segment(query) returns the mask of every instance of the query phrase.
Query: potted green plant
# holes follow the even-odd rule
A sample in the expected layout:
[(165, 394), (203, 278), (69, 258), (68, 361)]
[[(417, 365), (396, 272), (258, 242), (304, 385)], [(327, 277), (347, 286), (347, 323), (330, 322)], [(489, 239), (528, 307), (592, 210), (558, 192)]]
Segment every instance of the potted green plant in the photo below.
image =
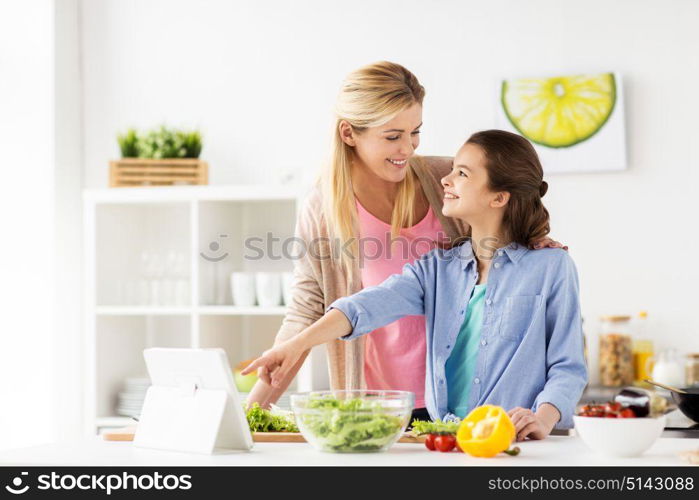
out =
[(188, 131), (172, 129), (162, 125), (160, 127), (141, 133), (131, 127), (124, 133), (117, 134), (117, 140), (121, 153), (122, 159), (110, 162), (110, 184), (113, 187), (170, 185), (179, 184), (208, 184), (208, 164), (198, 159), (202, 150), (202, 137), (199, 131)]

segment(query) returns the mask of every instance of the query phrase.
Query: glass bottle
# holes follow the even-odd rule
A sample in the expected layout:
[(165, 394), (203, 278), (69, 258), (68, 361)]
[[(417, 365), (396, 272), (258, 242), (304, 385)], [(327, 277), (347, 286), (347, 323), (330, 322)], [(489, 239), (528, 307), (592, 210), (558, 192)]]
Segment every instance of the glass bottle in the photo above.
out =
[(648, 326), (648, 316), (646, 311), (641, 311), (638, 316), (633, 343), (634, 382), (636, 385), (647, 386), (644, 380), (651, 378), (654, 349), (653, 343)]
[(652, 375), (653, 380), (669, 386), (677, 387), (682, 385), (685, 378), (684, 362), (675, 348), (667, 348), (659, 352), (653, 366)]

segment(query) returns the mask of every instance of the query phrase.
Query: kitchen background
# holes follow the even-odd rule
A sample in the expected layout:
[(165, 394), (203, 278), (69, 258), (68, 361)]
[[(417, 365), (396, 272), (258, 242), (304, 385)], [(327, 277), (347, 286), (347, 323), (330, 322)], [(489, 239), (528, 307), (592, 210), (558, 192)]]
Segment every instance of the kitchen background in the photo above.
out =
[[(6, 430), (0, 448), (13, 448), (79, 435), (95, 423), (85, 420), (110, 414), (117, 397), (111, 377), (127, 378), (144, 344), (186, 345), (200, 337), (204, 346), (222, 341), (232, 352), (242, 344), (228, 337), (245, 330), (249, 352), (272, 337), (280, 318), (278, 309), (262, 316), (210, 313), (203, 309), (168, 311), (94, 310), (104, 293), (113, 306), (129, 286), (126, 279), (118, 292), (116, 281), (122, 271), (137, 277), (143, 252), (154, 252), (147, 238), (160, 234), (158, 258), (163, 260), (171, 248), (199, 273), (197, 307), (211, 305), (210, 289), (217, 286), (197, 263), (192, 249), (203, 249), (231, 219), (255, 226), (258, 212), (243, 207), (264, 191), (291, 214), (315, 176), (326, 151), (333, 100), (343, 76), (354, 68), (383, 58), (409, 67), (427, 88), (421, 154), (452, 155), (471, 131), (495, 126), (495, 87), (499, 79), (513, 75), (577, 74), (615, 71), (624, 76), (627, 170), (613, 173), (549, 175), (545, 202), (552, 215), (552, 235), (569, 246), (580, 275), (585, 330), (594, 344), (601, 315), (648, 313), (648, 329), (658, 349), (675, 347), (681, 355), (699, 351), (699, 316), (696, 311), (698, 269), (693, 263), (696, 246), (694, 190), (699, 176), (696, 81), (699, 77), (699, 3), (690, 0), (474, 1), (356, 0), (350, 3), (330, 1), (1, 0), (0, 5), (0, 142), (5, 155), (0, 200), (5, 237), (0, 252), (3, 329), (0, 338), (0, 395), (5, 403), (0, 424)], [(205, 189), (193, 217), (191, 203), (161, 200), (162, 208), (123, 210), (102, 191), (109, 183), (109, 161), (120, 157), (115, 135), (131, 127), (147, 129), (163, 124), (202, 131), (210, 186), (255, 185), (259, 188), (226, 191), (222, 201)], [(118, 268), (119, 244), (128, 247), (132, 268)], [(97, 259), (96, 276), (85, 275), (85, 265)], [(277, 223), (268, 213), (258, 223), (265, 227)], [(95, 216), (96, 233), (83, 229)], [(96, 290), (84, 286), (93, 276)], [(96, 397), (98, 385), (108, 392)], [(83, 189), (92, 190), (84, 203)], [(161, 234), (151, 229), (172, 227)]]

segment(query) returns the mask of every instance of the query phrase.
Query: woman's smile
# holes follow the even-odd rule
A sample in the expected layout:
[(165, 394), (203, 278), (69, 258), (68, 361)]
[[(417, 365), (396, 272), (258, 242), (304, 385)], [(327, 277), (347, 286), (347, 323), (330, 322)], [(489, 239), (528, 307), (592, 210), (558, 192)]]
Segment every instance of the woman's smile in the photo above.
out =
[(387, 161), (392, 165), (399, 168), (404, 168), (407, 164), (407, 159), (399, 159), (401, 160), (395, 159), (388, 159)]

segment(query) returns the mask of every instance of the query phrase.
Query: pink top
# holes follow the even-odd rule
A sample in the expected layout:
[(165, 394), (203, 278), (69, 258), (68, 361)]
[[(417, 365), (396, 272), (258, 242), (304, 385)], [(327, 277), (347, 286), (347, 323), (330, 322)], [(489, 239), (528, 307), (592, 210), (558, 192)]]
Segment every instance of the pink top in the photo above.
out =
[[(367, 388), (377, 390), (403, 390), (415, 392), (415, 408), (424, 408), (424, 391), (426, 364), (425, 317), (421, 316), (407, 316), (374, 331), (366, 337), (364, 370)], [(357, 201), (360, 236), (360, 268), (363, 288), (380, 284), (392, 274), (400, 274), (404, 265), (415, 261), (423, 254), (433, 249), (438, 238), (444, 237), (444, 229), (430, 206), (425, 217), (412, 227), (402, 229), (393, 247), (389, 247), (391, 229), (390, 225), (373, 216)]]

